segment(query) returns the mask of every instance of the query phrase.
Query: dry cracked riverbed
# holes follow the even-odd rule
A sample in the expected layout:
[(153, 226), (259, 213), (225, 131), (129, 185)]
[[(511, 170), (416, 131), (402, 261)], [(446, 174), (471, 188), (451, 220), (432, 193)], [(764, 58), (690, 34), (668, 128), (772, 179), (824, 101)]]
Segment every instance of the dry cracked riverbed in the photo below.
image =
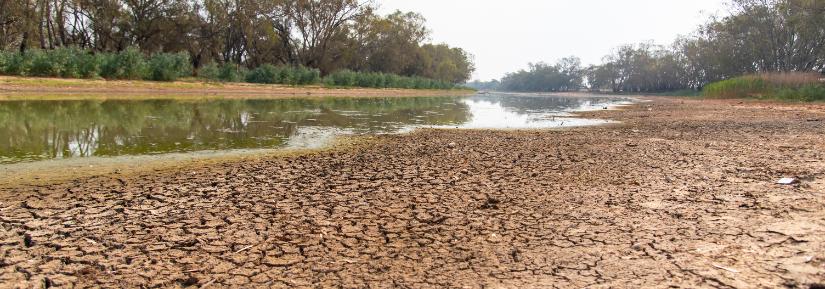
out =
[[(825, 282), (825, 107), (813, 105), (725, 101), (699, 101), (661, 98), (619, 111), (592, 112), (588, 116), (621, 120), (621, 125), (535, 132), (425, 130), (407, 135), (383, 136), (370, 145), (300, 156), (239, 162), (128, 177), (97, 177), (45, 186), (4, 189), (0, 198), (0, 287), (167, 287), (518, 288), (637, 288), (641, 287), (794, 288), (821, 288)], [(802, 183), (788, 187), (774, 184), (780, 177), (798, 177)]]

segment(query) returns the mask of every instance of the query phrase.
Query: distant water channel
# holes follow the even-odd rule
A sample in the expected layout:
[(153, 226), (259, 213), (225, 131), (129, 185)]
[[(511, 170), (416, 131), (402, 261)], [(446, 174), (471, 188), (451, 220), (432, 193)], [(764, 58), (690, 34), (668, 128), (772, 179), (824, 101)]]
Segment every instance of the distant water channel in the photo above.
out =
[(607, 121), (571, 117), (571, 112), (599, 109), (630, 102), (627, 98), (609, 97), (576, 97), (494, 94), (465, 97), (338, 98), (326, 98), (205, 100), (68, 100), (0, 101), (0, 164), (5, 164), (67, 158), (128, 156), (245, 149), (308, 148), (322, 146), (338, 135), (381, 134), (404, 132), (423, 127), (481, 129), (509, 129), (548, 128), (602, 124)]

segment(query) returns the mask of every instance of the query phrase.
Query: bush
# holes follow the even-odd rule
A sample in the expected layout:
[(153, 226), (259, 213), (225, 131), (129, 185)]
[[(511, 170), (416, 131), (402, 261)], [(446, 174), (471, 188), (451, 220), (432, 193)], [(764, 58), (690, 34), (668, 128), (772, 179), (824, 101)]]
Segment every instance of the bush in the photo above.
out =
[(0, 74), (23, 76), (40, 76), (73, 78), (92, 78), (97, 76), (98, 70), (98, 57), (83, 50), (75, 48), (60, 48), (53, 50), (29, 50), (24, 53), (0, 52)]
[(59, 48), (49, 52), (51, 60), (57, 63), (59, 67), (56, 75), (52, 75), (66, 78), (80, 78), (79, 67), (82, 63), (80, 56), (84, 54), (83, 51), (73, 48)]
[(133, 80), (138, 79), (142, 79), (146, 75), (147, 69), (146, 61), (142, 53), (137, 48), (131, 47), (116, 54), (106, 54), (102, 57), (100, 75), (101, 76), (107, 79), (129, 79)]
[(3, 73), (9, 75), (26, 76), (31, 68), (31, 58), (26, 56), (25, 54), (30, 54), (31, 52), (26, 53), (13, 53), (8, 56)]
[(292, 83), (296, 77), (294, 71), (290, 69), (281, 69), (279, 75), (279, 82), (282, 83)]
[(246, 73), (243, 68), (242, 68), (236, 64), (232, 64), (232, 63), (220, 65), (213, 63), (211, 63), (206, 65), (199, 69), (198, 73), (198, 77), (204, 79), (213, 81), (230, 82), (237, 82), (243, 80)]
[(63, 60), (57, 57), (56, 53), (47, 53), (41, 50), (29, 50), (23, 56), (30, 59), (31, 65), (26, 75), (46, 77), (49, 76), (59, 76), (62, 67), (61, 66)]
[(0, 49), (0, 74), (5, 74), (6, 65), (13, 54), (4, 50)]
[(807, 101), (825, 100), (825, 84), (819, 83), (818, 77), (811, 74), (792, 73), (790, 74), (768, 74), (745, 76), (734, 78), (713, 83), (704, 87), (702, 91), (702, 95), (709, 98), (769, 98), (786, 100)]
[(217, 64), (213, 63), (208, 64), (204, 65), (197, 70), (197, 77), (204, 80), (215, 81), (219, 81), (220, 68)]
[(382, 73), (369, 72), (365, 73), (361, 72), (355, 72), (348, 70), (341, 70), (327, 76), (324, 80), (324, 84), (329, 86), (348, 87), (392, 88), (423, 89), (451, 89), (455, 88), (455, 84), (418, 77), (408, 77)]
[(377, 87), (380, 81), (378, 78), (380, 77), (379, 74), (375, 73), (357, 73), (356, 76), (356, 85), (354, 86), (363, 87)]
[(317, 84), (320, 80), (320, 72), (316, 69), (310, 69), (302, 66), (296, 67), (291, 67), (285, 66), (277, 67), (270, 64), (265, 64), (250, 71), (246, 76), (245, 81), (252, 83), (279, 84), (300, 85)]
[(302, 85), (317, 84), (321, 81), (320, 72), (318, 69), (312, 69), (301, 66), (294, 69), (295, 73), (293, 84)]
[(174, 81), (181, 77), (191, 75), (191, 68), (189, 55), (184, 52), (179, 53), (161, 53), (155, 54), (148, 60), (148, 75), (145, 79), (157, 81)]
[(270, 64), (265, 64), (261, 66), (252, 70), (247, 73), (245, 78), (246, 82), (252, 83), (273, 84), (279, 83), (282, 78), (281, 74), (282, 70)]
[(740, 77), (712, 83), (703, 88), (703, 95), (712, 98), (738, 98), (758, 96), (768, 91), (769, 87), (766, 82), (761, 79), (753, 77)]
[(75, 63), (71, 64), (76, 70), (76, 74), (78, 78), (95, 78), (99, 77), (101, 57), (97, 55), (86, 52), (81, 51), (81, 53), (77, 55), (73, 58)]
[(355, 86), (357, 81), (355, 72), (348, 70), (341, 70), (331, 74), (327, 76), (324, 82), (328, 85), (333, 86), (340, 86), (344, 87)]
[(778, 89), (770, 96), (777, 99), (787, 100), (802, 101), (825, 101), (825, 85), (805, 85), (798, 88), (784, 88)]

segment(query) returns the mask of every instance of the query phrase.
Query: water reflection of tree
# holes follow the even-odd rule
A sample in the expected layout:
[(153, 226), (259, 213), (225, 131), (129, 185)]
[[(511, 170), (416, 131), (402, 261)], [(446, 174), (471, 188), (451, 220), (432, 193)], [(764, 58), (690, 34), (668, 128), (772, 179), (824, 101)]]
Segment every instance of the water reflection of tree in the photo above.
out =
[[(94, 155), (103, 156), (144, 154), (220, 149), (275, 147), (281, 145), (302, 126), (314, 126), (350, 128), (365, 132), (382, 132), (421, 121), (427, 124), (439, 125), (460, 123), (469, 119), (468, 109), (455, 98), (384, 98), (378, 99), (340, 98), (276, 100), (229, 100), (207, 101), (154, 100), (140, 101), (22, 101), (0, 102), (0, 158), (21, 159), (36, 159)], [(393, 126), (386, 123), (398, 123)]]
[(599, 104), (607, 104), (616, 101), (616, 98), (600, 97), (575, 97), (533, 96), (486, 95), (478, 95), (469, 99), (473, 101), (483, 101), (500, 104), (504, 109), (519, 113), (526, 113), (530, 111), (542, 110), (550, 112), (555, 111), (564, 111), (570, 109), (578, 108), (584, 105)]

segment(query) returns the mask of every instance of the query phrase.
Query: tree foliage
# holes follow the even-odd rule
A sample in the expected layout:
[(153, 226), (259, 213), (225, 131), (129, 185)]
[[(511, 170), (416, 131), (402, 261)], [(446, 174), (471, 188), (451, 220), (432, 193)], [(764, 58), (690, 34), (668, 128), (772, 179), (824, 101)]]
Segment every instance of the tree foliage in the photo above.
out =
[(583, 78), (567, 76), (559, 65), (531, 64), (529, 69), (509, 74), (502, 79), (500, 89), (523, 91), (558, 91), (575, 88), (583, 82), (567, 85), (567, 81), (586, 80), (588, 88), (595, 90), (609, 90), (617, 92), (656, 92), (689, 89), (698, 90), (711, 83), (744, 75), (783, 72), (825, 72), (825, 0), (729, 0), (732, 8), (730, 16), (712, 19), (691, 35), (680, 38), (668, 46), (645, 43), (617, 47), (598, 64), (582, 69)]
[(606, 57), (603, 64), (587, 69), (590, 88), (632, 92), (646, 92), (685, 89), (700, 89), (710, 83), (749, 74), (780, 72), (823, 72), (825, 68), (825, 1), (815, 0), (731, 0), (733, 11), (729, 16), (711, 21), (703, 26), (691, 36), (683, 37), (668, 47), (647, 44), (622, 46)]
[[(32, 49), (49, 50), (64, 47), (72, 47), (98, 53), (118, 53), (135, 47), (146, 56), (162, 53), (187, 53), (192, 71), (234, 63), (251, 70), (266, 64), (277, 66), (305, 67), (318, 70), (323, 76), (342, 69), (363, 72), (378, 72), (430, 78), (440, 81), (461, 83), (467, 80), (474, 69), (471, 56), (462, 49), (427, 43), (429, 31), (421, 14), (397, 12), (386, 16), (376, 15), (374, 3), (354, 0), (75, 0), (0, 0), (0, 50), (25, 52)], [(156, 59), (154, 65), (168, 64), (164, 59)]]
[(507, 74), (501, 81), (499, 88), (504, 90), (511, 91), (553, 92), (577, 90), (581, 87), (584, 74), (580, 59), (576, 57), (569, 57), (559, 60), (556, 64), (552, 65), (544, 63), (529, 64), (528, 70), (521, 70), (517, 72)]

